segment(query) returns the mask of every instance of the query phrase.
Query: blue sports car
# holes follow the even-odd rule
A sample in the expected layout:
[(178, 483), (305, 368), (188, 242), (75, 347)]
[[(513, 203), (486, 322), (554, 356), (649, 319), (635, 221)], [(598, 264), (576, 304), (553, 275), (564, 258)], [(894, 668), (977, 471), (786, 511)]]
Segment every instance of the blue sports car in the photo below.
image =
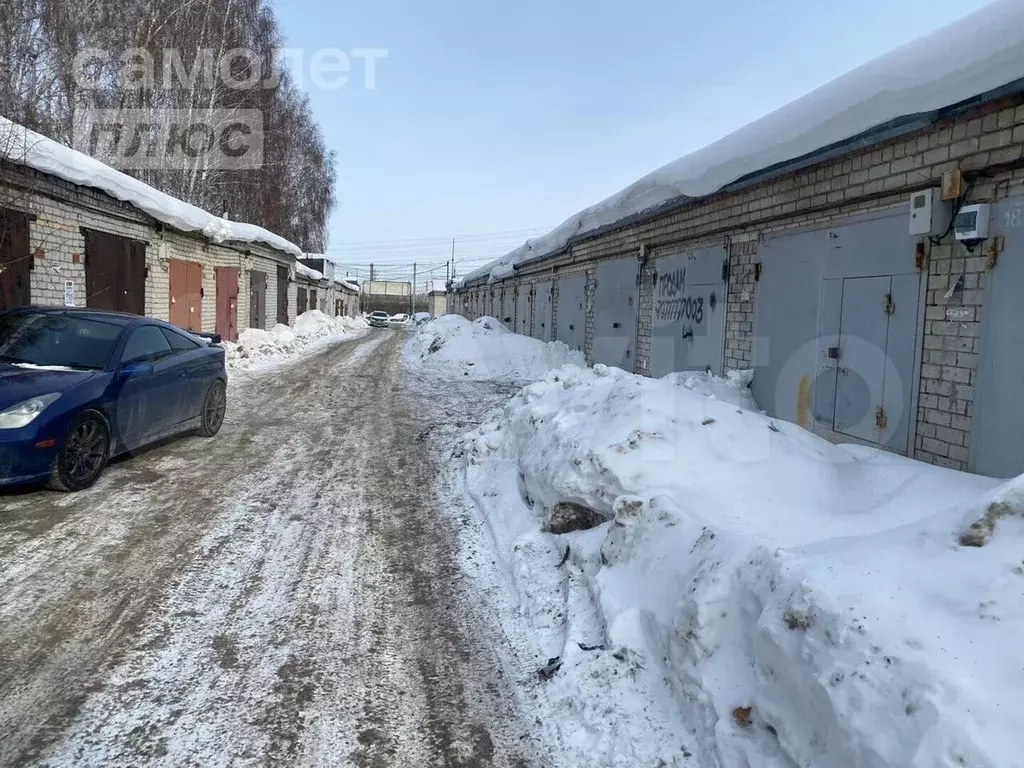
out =
[(0, 486), (44, 482), (57, 491), (84, 490), (98, 479), (111, 457), (174, 434), (196, 429), (204, 437), (213, 437), (223, 425), (226, 408), (225, 356), (218, 337), (203, 338), (180, 330), (168, 323), (133, 315), (86, 309), (50, 308), (24, 308), (0, 313)]

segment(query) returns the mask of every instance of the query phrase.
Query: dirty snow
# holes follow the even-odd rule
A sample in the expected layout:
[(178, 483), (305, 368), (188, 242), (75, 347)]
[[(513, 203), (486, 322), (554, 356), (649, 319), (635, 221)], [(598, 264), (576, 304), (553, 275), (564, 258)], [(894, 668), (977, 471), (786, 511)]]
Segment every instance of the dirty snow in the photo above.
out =
[(95, 159), (0, 116), (0, 156), (16, 164), (26, 166), (74, 184), (98, 189), (143, 211), (160, 221), (182, 232), (201, 232), (213, 242), (258, 242), (295, 256), (302, 256), (302, 250), (284, 238), (255, 225), (227, 220), (166, 194)]
[(332, 317), (318, 310), (310, 310), (297, 317), (294, 327), (278, 324), (269, 330), (251, 328), (241, 331), (237, 342), (223, 342), (228, 368), (233, 371), (260, 370), (287, 361), (298, 355), (315, 351), (327, 344), (347, 338), (356, 338), (366, 332), (368, 325), (362, 318), (342, 317)]
[(511, 277), (515, 265), (559, 252), (570, 240), (680, 197), (704, 197), (747, 175), (801, 157), (901, 117), (926, 113), (964, 101), (1024, 78), (1024, 4), (1017, 0), (999, 0), (956, 22), (863, 65), (708, 146), (669, 163), (607, 199), (572, 216), (549, 233), (533, 240), (458, 280), (456, 287), (489, 275), (493, 281)]
[(1024, 479), (1006, 483), (951, 471), (861, 447), (832, 445), (794, 425), (772, 420), (721, 395), (741, 392), (742, 380), (651, 380), (599, 365), (591, 371), (568, 365), (524, 389), (463, 443), (467, 484), (521, 612), (508, 623), (527, 624), (537, 667), (553, 673), (545, 686), (568, 764), (615, 766), (974, 766), (989, 768), (1024, 765), (1018, 732), (1024, 719), (1024, 651)]
[(572, 351), (562, 342), (547, 343), (511, 332), (497, 319), (487, 316), (470, 321), (459, 315), (445, 315), (417, 328), (406, 348), (406, 362), (412, 369), (448, 373), (473, 380), (504, 379), (523, 381), (541, 378), (547, 371), (568, 363), (584, 365), (582, 353)]

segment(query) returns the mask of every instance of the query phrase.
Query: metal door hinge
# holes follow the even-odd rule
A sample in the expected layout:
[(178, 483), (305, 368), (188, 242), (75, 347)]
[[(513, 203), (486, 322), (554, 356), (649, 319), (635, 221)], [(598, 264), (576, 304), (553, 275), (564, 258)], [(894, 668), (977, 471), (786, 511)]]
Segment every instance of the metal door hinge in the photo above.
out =
[(887, 315), (892, 315), (895, 311), (895, 305), (893, 301), (891, 293), (887, 293), (885, 296), (884, 305), (883, 303), (884, 310)]
[(880, 432), (885, 431), (888, 426), (887, 416), (883, 407), (879, 405), (876, 409), (876, 426)]

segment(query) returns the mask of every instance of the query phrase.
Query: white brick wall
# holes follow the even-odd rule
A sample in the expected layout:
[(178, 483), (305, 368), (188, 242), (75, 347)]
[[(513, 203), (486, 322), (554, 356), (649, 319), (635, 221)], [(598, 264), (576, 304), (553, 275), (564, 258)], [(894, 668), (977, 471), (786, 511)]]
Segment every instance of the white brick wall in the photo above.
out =
[[(201, 330), (213, 333), (216, 329), (216, 267), (235, 267), (239, 268), (238, 330), (249, 327), (250, 271), (258, 269), (267, 273), (267, 325), (276, 323), (277, 265), (292, 266), (293, 257), (260, 244), (223, 245), (208, 242), (200, 235), (167, 230), (147, 215), (96, 190), (74, 186), (60, 180), (20, 168), (4, 165), (0, 169), (0, 206), (26, 211), (36, 217), (30, 224), (30, 250), (35, 256), (31, 280), (31, 302), (43, 305), (64, 305), (66, 280), (74, 281), (76, 306), (86, 307), (85, 246), (83, 227), (145, 242), (148, 273), (145, 284), (145, 309), (148, 316), (169, 321), (170, 312), (169, 259), (200, 263), (203, 267)], [(289, 319), (294, 322), (294, 286)]]

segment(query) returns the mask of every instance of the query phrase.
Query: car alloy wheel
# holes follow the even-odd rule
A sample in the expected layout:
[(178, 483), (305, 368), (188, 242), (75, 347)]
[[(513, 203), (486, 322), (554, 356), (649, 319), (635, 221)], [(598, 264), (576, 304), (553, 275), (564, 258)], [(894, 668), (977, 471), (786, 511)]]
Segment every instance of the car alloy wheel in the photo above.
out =
[(110, 450), (110, 433), (106, 420), (96, 411), (88, 411), (77, 416), (70, 426), (62, 447), (56, 458), (51, 475), (50, 486), (56, 490), (67, 491), (78, 491), (89, 487), (99, 478), (109, 460)]
[(218, 433), (223, 424), (226, 412), (226, 391), (223, 382), (217, 381), (209, 389), (204, 401), (200, 431), (201, 435), (205, 437), (212, 437)]

